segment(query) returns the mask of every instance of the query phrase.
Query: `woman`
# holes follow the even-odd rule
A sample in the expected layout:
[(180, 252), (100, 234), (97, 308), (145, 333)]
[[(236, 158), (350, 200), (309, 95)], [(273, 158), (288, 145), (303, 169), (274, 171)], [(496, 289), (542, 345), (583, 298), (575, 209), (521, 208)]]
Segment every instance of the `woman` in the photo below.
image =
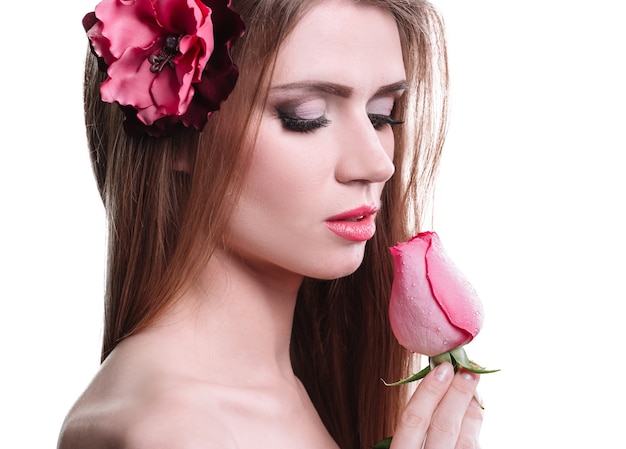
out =
[[(126, 3), (106, 0), (86, 22), (94, 52), (87, 59), (85, 91), (86, 119), (94, 170), (110, 221), (109, 248), (102, 368), (68, 415), (59, 440), (59, 448), (179, 448), (318, 447), (363, 448), (393, 434), (392, 448), (449, 448), (476, 447), (482, 415), (474, 396), (478, 376), (442, 364), (423, 380), (411, 397), (406, 389), (386, 387), (379, 379), (401, 379), (414, 369), (413, 356), (399, 346), (389, 328), (386, 310), (393, 272), (388, 247), (413, 235), (421, 223), (445, 132), (446, 61), (440, 19), (428, 3), (415, 0), (233, 1), (231, 5), (246, 26), (241, 38), (238, 17), (220, 1), (209, 2), (216, 48), (202, 79), (212, 78), (221, 100), (199, 102), (198, 96), (216, 92), (196, 86), (192, 100), (179, 88), (173, 115), (154, 105), (172, 83), (153, 84), (148, 107), (142, 98), (124, 103), (133, 93), (128, 84), (143, 76), (139, 70), (117, 85), (111, 81), (120, 71), (113, 36), (130, 28)], [(168, 35), (148, 58), (153, 78), (177, 71), (188, 53), (203, 58), (184, 37)], [(171, 5), (181, 3), (185, 12), (193, 11), (198, 36), (209, 28), (199, 17), (204, 9), (194, 0), (161, 1), (153, 10), (147, 0), (136, 2), (142, 24), (149, 13), (160, 17), (155, 26), (171, 29), (182, 14)], [(228, 49), (240, 75), (233, 90), (236, 69), (229, 65)], [(202, 114), (194, 114), (199, 104), (206, 106)]]

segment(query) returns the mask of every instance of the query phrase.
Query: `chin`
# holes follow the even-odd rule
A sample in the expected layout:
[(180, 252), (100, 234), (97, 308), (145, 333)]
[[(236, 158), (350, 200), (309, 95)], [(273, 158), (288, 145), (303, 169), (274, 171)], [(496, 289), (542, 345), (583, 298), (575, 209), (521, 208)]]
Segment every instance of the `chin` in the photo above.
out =
[[(355, 260), (351, 261), (347, 260), (337, 261), (330, 261), (318, 270), (316, 274), (308, 277), (310, 277), (321, 280), (330, 280), (342, 278), (353, 274), (361, 265), (363, 260), (362, 256)], [(333, 264), (332, 262), (338, 262)]]

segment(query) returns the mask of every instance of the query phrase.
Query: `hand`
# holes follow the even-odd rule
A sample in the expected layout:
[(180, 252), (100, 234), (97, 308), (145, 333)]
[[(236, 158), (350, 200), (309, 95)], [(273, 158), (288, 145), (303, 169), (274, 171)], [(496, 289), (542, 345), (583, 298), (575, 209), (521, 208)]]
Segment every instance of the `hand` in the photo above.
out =
[(461, 369), (455, 376), (451, 363), (443, 363), (430, 372), (420, 383), (401, 416), (398, 426), (395, 431), (390, 449), (479, 449), (478, 439), (483, 417), (483, 409), (475, 398), (479, 375)]

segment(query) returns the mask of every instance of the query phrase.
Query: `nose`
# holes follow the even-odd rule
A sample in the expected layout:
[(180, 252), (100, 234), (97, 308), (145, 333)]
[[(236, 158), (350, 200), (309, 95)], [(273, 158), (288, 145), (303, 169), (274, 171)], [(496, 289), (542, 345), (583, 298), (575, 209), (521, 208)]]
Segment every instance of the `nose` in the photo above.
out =
[(358, 182), (378, 183), (385, 182), (390, 179), (395, 170), (393, 162), (394, 137), (391, 128), (375, 130), (366, 114), (364, 120), (359, 120), (351, 126), (344, 127), (344, 131), (341, 136), (339, 144), (339, 157), (336, 167), (335, 176), (338, 181), (343, 183)]

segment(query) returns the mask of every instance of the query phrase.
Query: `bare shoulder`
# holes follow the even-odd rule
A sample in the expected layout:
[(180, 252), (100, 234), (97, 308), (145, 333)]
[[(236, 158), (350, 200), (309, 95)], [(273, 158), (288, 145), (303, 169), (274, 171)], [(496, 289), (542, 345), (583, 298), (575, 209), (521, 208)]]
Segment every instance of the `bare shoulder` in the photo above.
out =
[(217, 405), (205, 391), (200, 392), (194, 384), (180, 383), (176, 384), (167, 379), (145, 384), (140, 387), (134, 382), (138, 379), (128, 379), (129, 386), (107, 379), (105, 375), (99, 374), (70, 411), (63, 425), (58, 442), (58, 449), (202, 449), (210, 447), (218, 447), (228, 449), (237, 449), (235, 440), (222, 419)]
[(124, 428), (123, 448), (136, 449), (202, 449), (217, 447), (228, 449), (237, 449), (237, 445), (228, 425), (224, 421), (218, 405), (212, 396), (205, 389), (191, 383), (181, 383), (176, 386), (172, 385), (161, 390), (150, 398), (136, 405), (134, 409), (127, 413), (127, 424)]

